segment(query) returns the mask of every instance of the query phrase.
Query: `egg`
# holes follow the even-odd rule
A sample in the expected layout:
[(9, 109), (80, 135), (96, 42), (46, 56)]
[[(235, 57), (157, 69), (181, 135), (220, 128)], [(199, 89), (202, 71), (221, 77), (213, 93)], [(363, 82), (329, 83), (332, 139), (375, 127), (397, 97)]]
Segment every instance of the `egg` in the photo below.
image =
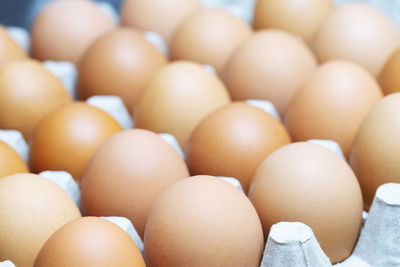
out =
[(152, 210), (146, 228), (144, 242), (144, 252), (146, 260), (148, 266), (227, 266), (259, 266), (264, 246), (262, 229), (260, 221), (254, 208), (246, 196), (231, 184), (212, 176), (195, 176), (183, 180), (171, 186), (159, 197)]
[(131, 27), (146, 31), (154, 31), (160, 33), (165, 40), (169, 42), (178, 26), (189, 16), (198, 9), (200, 8), (200, 0), (145, 0), (147, 1), (139, 0), (123, 0), (120, 12), (122, 23), (122, 25)]
[(320, 66), (312, 77), (296, 94), (288, 108), (285, 119), (285, 123), (291, 136), (294, 141), (306, 141), (310, 139), (326, 139), (336, 141), (340, 146), (345, 156), (348, 157), (358, 129), (363, 119), (374, 104), (382, 98), (382, 91), (372, 75), (361, 67), (351, 62), (338, 60), (328, 62)]
[(298, 36), (302, 37), (306, 42), (310, 42), (324, 19), (334, 8), (334, 0), (300, 0), (302, 1), (294, 0), (257, 0), (254, 12), (254, 25), (255, 29), (259, 29), (272, 28), (284, 30)]
[(174, 148), (154, 133), (145, 130), (133, 129), (116, 134), (104, 142), (92, 157), (86, 169), (81, 182), (81, 205), (83, 213), (88, 216), (121, 216), (130, 219), (138, 233), (142, 237), (149, 212), (153, 204), (159, 195), (170, 185), (189, 176), (185, 163)]
[(230, 103), (230, 97), (224, 85), (217, 76), (210, 73), (202, 66), (198, 64), (184, 61), (170, 63), (159, 71), (152, 79), (141, 95), (136, 106), (133, 111), (133, 115), (135, 123), (135, 127), (146, 129), (159, 133), (169, 133), (174, 135), (182, 148), (185, 146), (193, 130), (203, 118), (216, 109)]
[(225, 82), (233, 100), (262, 99), (272, 102), (276, 107), (280, 115), (284, 115), (287, 107), (292, 97), (302, 84), (308, 80), (314, 72), (317, 66), (315, 57), (305, 43), (288, 33), (278, 30), (262, 30), (254, 34), (241, 45), (232, 56), (225, 71)]
[(94, 107), (82, 102), (74, 102), (62, 107), (45, 117), (38, 125), (32, 137), (29, 155), (29, 160), (32, 171), (38, 173), (46, 170), (65, 171), (69, 172), (78, 182), (81, 178), (86, 166), (91, 157), (100, 145), (109, 137), (122, 130), (118, 122), (107, 113), (99, 108)]
[(378, 75), (385, 62), (390, 55), (400, 44), (400, 37), (396, 28), (386, 16), (366, 3), (350, 3), (342, 6), (333, 11), (324, 21), (316, 34), (312, 43), (313, 49), (320, 62), (325, 62), (330, 60), (339, 59), (348, 60), (357, 63), (367, 69), (374, 76)]
[(6, 143), (2, 141), (0, 141), (0, 179), (3, 177), (18, 173), (28, 173), (29, 169), (25, 162), (19, 154), (11, 147)]
[(46, 179), (33, 174), (16, 174), (0, 179), (0, 261), (10, 260), (19, 267), (30, 267), (34, 264), (35, 259), (41, 248), (50, 236), (63, 225), (81, 216), (79, 210), (73, 201), (60, 187)]
[(245, 22), (226, 11), (219, 9), (204, 9), (197, 12), (185, 20), (177, 29), (172, 39), (170, 50), (171, 60), (189, 60), (212, 66), (220, 76), (222, 75), (226, 65), (233, 52), (239, 47), (239, 45), (249, 37), (251, 33), (251, 28)]
[(135, 267), (146, 266), (140, 252), (132, 238), (117, 225), (102, 218), (92, 217), (84, 217), (75, 220), (64, 225), (49, 238), (40, 251), (33, 266), (36, 267), (54, 267), (77, 266), (94, 266), (98, 267), (121, 266), (133, 266)]
[(27, 58), (26, 54), (20, 46), (13, 40), (4, 27), (0, 25), (0, 67), (5, 64), (12, 61), (17, 60), (21, 60)]
[(398, 47), (391, 55), (385, 63), (379, 76), (379, 81), (383, 91), (385, 94), (389, 94), (395, 92), (399, 92), (400, 90), (400, 76), (398, 75), (400, 71), (400, 47)]
[(95, 95), (115, 95), (121, 97), (128, 109), (133, 108), (141, 92), (153, 76), (166, 62), (165, 56), (153, 45), (145, 39), (143, 34), (136, 30), (125, 28), (119, 28), (106, 34), (97, 40), (85, 53), (78, 67), (78, 83), (77, 87), (79, 98), (86, 99)]
[(31, 52), (33, 57), (42, 60), (46, 60), (69, 61), (74, 63), (78, 62), (81, 56), (93, 41), (116, 26), (112, 18), (105, 13), (95, 1), (77, 0), (58, 0), (49, 2), (37, 16), (34, 21), (31, 28)]
[(350, 156), (350, 163), (360, 183), (364, 199), (364, 208), (368, 210), (372, 203), (376, 191), (379, 186), (386, 183), (400, 183), (400, 162), (399, 158), (400, 144), (400, 93), (394, 93), (385, 97), (375, 104), (364, 119), (357, 134)]
[(311, 227), (322, 248), (333, 264), (339, 262), (347, 258), (351, 253), (358, 238), (362, 220), (362, 197), (360, 187), (353, 172), (346, 162), (334, 152), (322, 146), (315, 144), (300, 142), (285, 146), (271, 154), (259, 167), (256, 172), (250, 187), (248, 196), (255, 207), (261, 220), (265, 236), (267, 236), (272, 225), (281, 221), (295, 222), (299, 221)]
[(246, 193), (256, 169), (267, 156), (275, 150), (291, 142), (290, 138), (286, 130), (282, 124), (270, 114), (258, 108), (245, 103), (233, 103), (218, 109), (206, 117), (201, 122), (195, 129), (189, 141), (186, 151), (186, 161), (192, 175), (205, 174), (238, 178)]
[(63, 85), (61, 81), (44, 68), (40, 63), (32, 60), (23, 60), (19, 61), (14, 61), (6, 64), (0, 68), (0, 128), (5, 129), (14, 129), (18, 130), (24, 135), (25, 139), (29, 139), (38, 122), (45, 116), (61, 106), (70, 102), (71, 98), (68, 92)]

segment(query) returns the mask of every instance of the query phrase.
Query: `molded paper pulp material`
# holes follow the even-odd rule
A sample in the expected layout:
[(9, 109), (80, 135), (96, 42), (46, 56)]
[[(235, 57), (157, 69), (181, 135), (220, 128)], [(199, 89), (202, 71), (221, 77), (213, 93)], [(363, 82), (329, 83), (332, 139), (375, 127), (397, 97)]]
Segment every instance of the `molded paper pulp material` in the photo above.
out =
[(126, 232), (128, 233), (128, 234), (134, 241), (142, 254), (143, 255), (144, 246), (143, 242), (138, 234), (130, 220), (124, 217), (120, 217), (113, 216), (109, 217), (100, 217), (106, 219), (116, 224)]
[(301, 266), (323, 267), (332, 266), (327, 256), (325, 255), (315, 237), (310, 227), (300, 222), (281, 222), (272, 226), (270, 232), (266, 246), (264, 251), (264, 255), (261, 263), (261, 267), (271, 267), (269, 266), (278, 267), (292, 266), (303, 267)]
[(266, 100), (255, 100), (249, 99), (251, 100), (246, 100), (245, 102), (251, 105), (259, 108), (270, 114), (280, 121), (281, 121), (281, 119), (274, 105), (270, 102)]
[(29, 32), (25, 29), (21, 27), (8, 26), (7, 29), (9, 34), (20, 46), (25, 52), (29, 53), (30, 49), (30, 37)]
[(184, 154), (175, 137), (172, 135), (168, 133), (160, 133), (159, 136), (172, 146), (178, 153), (182, 158), (185, 158)]
[(317, 144), (325, 147), (331, 150), (337, 154), (343, 159), (345, 160), (345, 158), (339, 144), (336, 142), (332, 140), (313, 139), (312, 139), (306, 141), (313, 144)]
[(23, 158), (25, 162), (28, 162), (29, 151), (29, 147), (24, 138), (22, 134), (17, 130), (0, 130), (0, 140), (4, 141), (6, 143), (10, 146)]
[(70, 62), (66, 61), (46, 61), (43, 63), (45, 68), (49, 71), (55, 76), (60, 79), (63, 84), (68, 91), (74, 99), (77, 99), (76, 84), (77, 77), (78, 73), (76, 68), (75, 65)]
[(333, 266), (338, 267), (373, 267), (366, 262), (360, 258), (356, 256), (352, 256), (350, 257), (341, 263), (336, 264)]
[(215, 68), (213, 66), (206, 64), (203, 65), (206, 70), (210, 73), (214, 75), (215, 75), (217, 74)]
[(145, 38), (151, 43), (163, 54), (167, 57), (169, 56), (169, 50), (167, 45), (165, 41), (162, 36), (158, 33), (153, 31), (147, 31), (143, 34), (145, 34)]
[(373, 266), (400, 266), (400, 197), (400, 184), (394, 183), (388, 183), (379, 187), (377, 191), (367, 219), (353, 254), (354, 255), (359, 257)]
[(92, 96), (86, 100), (87, 104), (94, 106), (103, 110), (111, 115), (121, 125), (123, 129), (129, 129), (133, 128), (133, 121), (129, 113), (120, 97), (116, 96)]
[(38, 174), (41, 176), (53, 182), (62, 188), (73, 200), (80, 209), (80, 196), (81, 194), (79, 186), (77, 183), (69, 173), (64, 171), (45, 171)]
[(236, 178), (230, 177), (219, 176), (218, 178), (219, 178), (233, 185), (237, 188), (244, 193), (244, 191), (240, 182)]
[(253, 18), (253, 13), (256, 0), (202, 0), (202, 3), (203, 7), (210, 8), (221, 8), (226, 10), (227, 11), (243, 20), (249, 24), (252, 24)]
[(120, 18), (118, 13), (114, 7), (108, 2), (104, 1), (99, 1), (98, 3), (100, 7), (107, 15), (113, 19), (116, 24), (120, 24)]
[(16, 267), (11, 261), (7, 260), (8, 261), (0, 262), (0, 267)]

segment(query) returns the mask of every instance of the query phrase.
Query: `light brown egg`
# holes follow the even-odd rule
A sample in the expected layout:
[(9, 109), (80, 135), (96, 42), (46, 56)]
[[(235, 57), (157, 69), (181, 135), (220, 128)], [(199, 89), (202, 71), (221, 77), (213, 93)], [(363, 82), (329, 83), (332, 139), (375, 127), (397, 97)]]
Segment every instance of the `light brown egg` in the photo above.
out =
[(13, 40), (4, 27), (0, 25), (0, 66), (1, 66), (7, 63), (15, 60), (19, 60), (27, 58), (26, 54), (20, 46)]
[(372, 75), (364, 69), (353, 63), (346, 61), (332, 61), (324, 64), (319, 67), (312, 78), (300, 89), (292, 100), (286, 114), (285, 123), (291, 136), (294, 141), (305, 141), (311, 139), (328, 139), (336, 141), (341, 147), (345, 156), (348, 157), (355, 137), (358, 129), (363, 119), (374, 104), (382, 98), (382, 91)]
[(121, 97), (125, 104), (129, 109), (133, 108), (141, 92), (156, 72), (166, 63), (166, 59), (162, 53), (153, 45), (145, 39), (143, 34), (136, 30), (125, 28), (120, 28), (106, 34), (97, 40), (85, 53), (78, 67), (79, 71), (78, 80), (78, 95), (82, 100), (94, 95), (115, 95)]
[(254, 14), (254, 25), (255, 29), (275, 28), (287, 31), (295, 35), (301, 36), (306, 42), (310, 42), (326, 16), (333, 10), (334, 6), (333, 0), (258, 0), (255, 7)]
[(215, 177), (209, 176), (197, 176), (188, 178), (169, 187), (159, 198), (153, 208), (146, 226), (144, 245), (145, 256), (148, 267), (157, 266), (229, 266), (233, 267), (238, 266), (259, 266), (264, 246), (262, 228), (257, 213), (246, 196), (232, 185)]
[(117, 267), (121, 266), (144, 267), (146, 266), (140, 252), (132, 238), (117, 225), (102, 218), (92, 217), (84, 217), (66, 224), (58, 230), (49, 238), (40, 251), (33, 266), (36, 267), (59, 267), (76, 266)]
[(214, 68), (219, 75), (222, 75), (226, 65), (233, 52), (239, 47), (239, 45), (249, 37), (251, 33), (251, 28), (245, 22), (224, 10), (220, 9), (204, 9), (197, 12), (185, 20), (177, 29), (171, 42), (170, 53), (172, 60), (189, 60), (210, 65)]
[(69, 172), (78, 182), (81, 178), (86, 166), (91, 157), (100, 145), (109, 137), (122, 130), (118, 122), (106, 112), (102, 110), (82, 102), (74, 102), (62, 107), (45, 117), (38, 125), (32, 137), (30, 148), (29, 160), (32, 171), (37, 173), (47, 170), (53, 170), (57, 171), (61, 170)]
[(225, 81), (233, 100), (260, 99), (268, 100), (275, 105), (280, 115), (284, 114), (289, 103), (292, 97), (302, 84), (310, 78), (317, 66), (316, 61), (312, 53), (306, 45), (295, 37), (285, 32), (277, 30), (263, 30), (254, 34), (237, 49), (227, 66), (225, 73)]
[(25, 138), (28, 139), (39, 121), (45, 116), (61, 106), (71, 101), (71, 97), (59, 79), (46, 70), (40, 63), (32, 60), (23, 60), (9, 63), (0, 68), (0, 128), (5, 129), (15, 129), (21, 131)]
[(384, 93), (384, 94), (388, 94), (400, 91), (400, 74), (399, 76), (400, 70), (400, 48), (399, 46), (392, 54), (388, 59), (383, 67), (379, 77), (379, 81), (381, 86)]
[(245, 103), (234, 103), (218, 109), (206, 117), (195, 129), (189, 141), (186, 152), (186, 159), (191, 175), (204, 174), (233, 177), (239, 180), (246, 193), (257, 167), (268, 155), (280, 147), (290, 143), (290, 138), (284, 126), (276, 119), (271, 115), (260, 109)]
[(210, 73), (201, 65), (194, 63), (181, 61), (169, 64), (158, 72), (153, 78), (143, 92), (133, 112), (135, 127), (149, 130), (160, 133), (169, 133), (174, 135), (182, 148), (185, 146), (193, 130), (203, 118), (216, 109), (230, 103), (230, 97), (223, 83), (214, 75)]
[(146, 31), (154, 31), (160, 33), (164, 39), (169, 43), (177, 27), (189, 16), (198, 9), (200, 8), (200, 0), (123, 0), (120, 13), (123, 26), (128, 26)]
[(170, 185), (189, 176), (187, 168), (183, 160), (171, 145), (167, 143), (160, 137), (150, 131), (134, 129), (119, 133), (109, 138), (95, 153), (87, 167), (81, 183), (82, 193), (81, 197), (83, 214), (93, 216), (121, 216), (129, 218), (142, 238), (148, 215), (157, 197)]
[(33, 174), (16, 174), (0, 179), (0, 261), (10, 260), (19, 267), (30, 267), (34, 264), (35, 259), (41, 248), (50, 236), (63, 225), (81, 216), (79, 210), (71, 198), (60, 187), (46, 179)]
[(363, 121), (356, 137), (350, 156), (350, 163), (360, 183), (364, 199), (364, 208), (368, 210), (373, 200), (377, 188), (382, 184), (391, 182), (400, 183), (400, 97), (400, 93), (394, 93), (385, 97), (374, 105)]
[(11, 147), (6, 143), (2, 141), (0, 141), (0, 178), (14, 174), (19, 173), (28, 173), (29, 169), (25, 162), (19, 154)]
[(323, 22), (312, 43), (313, 49), (320, 62), (324, 62), (337, 59), (349, 60), (359, 64), (368, 70), (374, 77), (378, 75), (385, 62), (390, 55), (400, 44), (400, 37), (396, 28), (386, 16), (371, 6), (365, 3), (350, 3), (342, 6), (333, 11)]
[(38, 14), (31, 28), (31, 52), (33, 57), (42, 60), (47, 60), (70, 61), (77, 64), (81, 56), (94, 40), (115, 27), (115, 23), (94, 1), (78, 0), (57, 0), (50, 3)]
[(263, 225), (264, 235), (267, 236), (272, 225), (281, 221), (293, 222), (298, 221), (306, 224), (311, 227), (322, 248), (333, 263), (339, 262), (347, 258), (351, 253), (358, 238), (362, 219), (362, 197), (360, 187), (354, 174), (346, 162), (334, 152), (319, 145), (307, 143), (293, 143), (275, 151), (258, 167), (249, 191), (249, 197), (256, 209)]

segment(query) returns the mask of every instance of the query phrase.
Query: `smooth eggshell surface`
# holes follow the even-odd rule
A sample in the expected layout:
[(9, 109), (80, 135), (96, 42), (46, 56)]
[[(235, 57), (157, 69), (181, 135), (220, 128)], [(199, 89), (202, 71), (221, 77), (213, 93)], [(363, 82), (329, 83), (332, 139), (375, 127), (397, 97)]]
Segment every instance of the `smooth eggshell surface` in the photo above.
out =
[(0, 25), (0, 66), (7, 63), (15, 60), (19, 60), (27, 58), (26, 54), (23, 50), (12, 38), (4, 27)]
[(379, 81), (383, 91), (385, 95), (388, 94), (400, 91), (400, 74), (399, 76), (400, 70), (400, 47), (398, 47), (387, 60), (379, 76)]
[(101, 218), (93, 217), (84, 217), (73, 221), (63, 226), (52, 235), (44, 245), (37, 257), (35, 262), (34, 267), (57, 267), (86, 266), (107, 267), (111, 266), (120, 267), (124, 266), (139, 267), (144, 267), (146, 266), (139, 250), (131, 237), (119, 227), (113, 223)]
[(10, 175), (18, 173), (28, 173), (29, 169), (25, 162), (19, 154), (11, 147), (6, 143), (2, 141), (0, 141), (0, 178)]
[(264, 246), (262, 228), (257, 213), (246, 196), (231, 184), (212, 176), (196, 176), (188, 178), (169, 187), (159, 198), (153, 208), (146, 227), (144, 242), (144, 250), (146, 262), (149, 267), (156, 266), (196, 266), (200, 267), (219, 266), (250, 266), (259, 267)]

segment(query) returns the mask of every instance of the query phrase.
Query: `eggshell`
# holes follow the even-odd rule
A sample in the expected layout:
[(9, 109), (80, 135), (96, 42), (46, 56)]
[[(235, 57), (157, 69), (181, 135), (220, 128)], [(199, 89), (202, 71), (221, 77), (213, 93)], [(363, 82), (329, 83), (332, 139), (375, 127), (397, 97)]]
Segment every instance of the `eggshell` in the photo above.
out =
[(122, 130), (118, 122), (107, 113), (102, 110), (82, 102), (75, 102), (64, 106), (55, 111), (43, 119), (38, 125), (32, 137), (29, 158), (30, 164), (32, 171), (36, 173), (47, 170), (61, 170), (69, 172), (78, 182), (81, 178), (86, 166), (91, 157), (100, 145), (110, 136)]
[(135, 30), (126, 28), (120, 28), (106, 34), (97, 40), (85, 53), (78, 67), (79, 72), (78, 79), (78, 96), (82, 99), (86, 99), (91, 96), (98, 95), (115, 95), (121, 97), (128, 109), (133, 108), (140, 94), (155, 73), (166, 63), (166, 59), (162, 53), (153, 45), (145, 39), (143, 34)]
[(0, 141), (0, 178), (14, 174), (19, 173), (28, 173), (29, 171), (28, 167), (25, 162), (19, 154), (11, 147), (6, 143), (2, 141)]
[(400, 37), (396, 28), (386, 16), (371, 6), (365, 3), (350, 3), (342, 6), (333, 11), (323, 22), (312, 43), (313, 49), (320, 62), (324, 62), (336, 59), (342, 59), (352, 61), (359, 64), (368, 70), (374, 77), (378, 75), (385, 62), (390, 55), (400, 44)]
[(131, 27), (146, 31), (155, 31), (161, 34), (164, 39), (169, 42), (176, 29), (187, 17), (200, 8), (200, 0), (145, 0), (147, 1), (139, 0), (123, 0), (120, 12), (122, 23), (122, 25)]
[(27, 56), (25, 52), (23, 50), (12, 38), (4, 27), (0, 25), (0, 66), (12, 61), (17, 60), (25, 59)]
[(394, 93), (385, 97), (374, 105), (363, 121), (360, 127), (353, 146), (350, 157), (350, 163), (361, 185), (364, 199), (364, 208), (368, 210), (372, 203), (375, 192), (380, 185), (387, 183), (400, 183), (400, 93)]
[(383, 91), (385, 95), (388, 94), (400, 91), (400, 74), (399, 76), (400, 70), (400, 47), (398, 47), (391, 55), (386, 62), (379, 76), (379, 81)]
[(153, 208), (146, 227), (144, 243), (144, 250), (147, 266), (233, 266), (259, 266), (263, 249), (263, 235), (260, 221), (254, 208), (244, 194), (232, 185), (213, 176), (195, 176), (183, 180), (169, 187), (159, 198)]
[(221, 9), (203, 9), (190, 16), (178, 27), (172, 39), (170, 52), (172, 60), (189, 60), (213, 66), (219, 75), (222, 75), (226, 65), (233, 52), (237, 49), (237, 47), (251, 35), (251, 28), (243, 21), (228, 12)]
[(281, 116), (285, 113), (287, 107), (292, 97), (302, 84), (310, 78), (317, 66), (316, 61), (312, 53), (305, 43), (288, 33), (278, 30), (264, 30), (255, 33), (239, 47), (233, 55), (228, 64), (225, 73), (225, 82), (233, 100), (260, 99), (264, 99), (273, 103)]
[(133, 266), (135, 267), (146, 266), (138, 248), (130, 236), (115, 224), (104, 219), (95, 217), (85, 217), (73, 221), (65, 225), (55, 232), (46, 242), (37, 257), (33, 267), (57, 267), (80, 266), (94, 266), (98, 267), (121, 266)]
[(31, 267), (35, 259), (41, 248), (48, 238), (59, 228), (66, 223), (80, 217), (80, 213), (73, 201), (62, 189), (55, 184), (43, 178), (33, 174), (16, 174), (0, 179), (0, 261), (9, 260), (13, 262), (19, 267)]
[(116, 134), (105, 141), (96, 152), (88, 164), (81, 182), (81, 205), (83, 214), (93, 216), (120, 216), (129, 218), (142, 239), (147, 218), (153, 204), (159, 195), (170, 185), (189, 176), (186, 165), (174, 148), (154, 133), (145, 130), (133, 129)]
[(106, 14), (94, 1), (78, 0), (58, 0), (49, 2), (37, 16), (34, 21), (31, 30), (31, 52), (33, 57), (42, 60), (52, 60), (78, 62), (81, 56), (93, 41), (103, 34), (109, 31), (115, 27), (113, 19)]
[(169, 133), (174, 135), (182, 148), (184, 148), (193, 130), (203, 118), (216, 109), (230, 103), (230, 97), (223, 83), (215, 75), (211, 74), (201, 65), (194, 63), (181, 61), (169, 64), (160, 70), (152, 79), (141, 95), (133, 112), (135, 127), (146, 129), (159, 133)]
[(39, 63), (32, 60), (23, 60), (9, 63), (0, 68), (0, 128), (5, 129), (15, 129), (21, 131), (25, 138), (28, 139), (39, 121), (45, 116), (64, 104), (69, 103), (71, 99), (69, 94), (58, 78), (54, 76)]
[(286, 114), (285, 123), (291, 136), (294, 141), (305, 141), (309, 139), (328, 139), (338, 142), (343, 151), (344, 155), (348, 158), (350, 151), (352, 145), (358, 129), (363, 119), (374, 104), (382, 98), (382, 91), (372, 75), (364, 69), (353, 63), (346, 61), (332, 61), (324, 64), (319, 67), (313, 76), (294, 96)]
[(186, 159), (191, 175), (206, 174), (218, 176), (225, 176), (237, 178), (241, 183), (245, 192), (247, 191), (254, 173), (261, 162), (271, 153), (280, 147), (290, 143), (290, 138), (286, 130), (282, 124), (270, 114), (258, 108), (245, 103), (232, 103), (216, 110), (205, 118), (196, 128), (193, 133), (188, 144), (186, 152)]
[(254, 26), (258, 31), (259, 29), (272, 28), (284, 30), (298, 36), (302, 37), (306, 42), (310, 42), (324, 19), (334, 8), (334, 0), (300, 0), (302, 1), (294, 0), (258, 0), (255, 7), (254, 14)]
[(299, 221), (311, 227), (322, 248), (333, 263), (339, 262), (347, 258), (351, 253), (358, 238), (362, 220), (362, 197), (360, 187), (355, 176), (350, 167), (335, 153), (330, 150), (319, 145), (302, 142), (285, 146), (271, 154), (260, 166), (257, 170), (249, 190), (249, 197), (256, 209), (263, 225), (264, 235), (267, 236), (272, 225), (281, 221), (295, 222)]

